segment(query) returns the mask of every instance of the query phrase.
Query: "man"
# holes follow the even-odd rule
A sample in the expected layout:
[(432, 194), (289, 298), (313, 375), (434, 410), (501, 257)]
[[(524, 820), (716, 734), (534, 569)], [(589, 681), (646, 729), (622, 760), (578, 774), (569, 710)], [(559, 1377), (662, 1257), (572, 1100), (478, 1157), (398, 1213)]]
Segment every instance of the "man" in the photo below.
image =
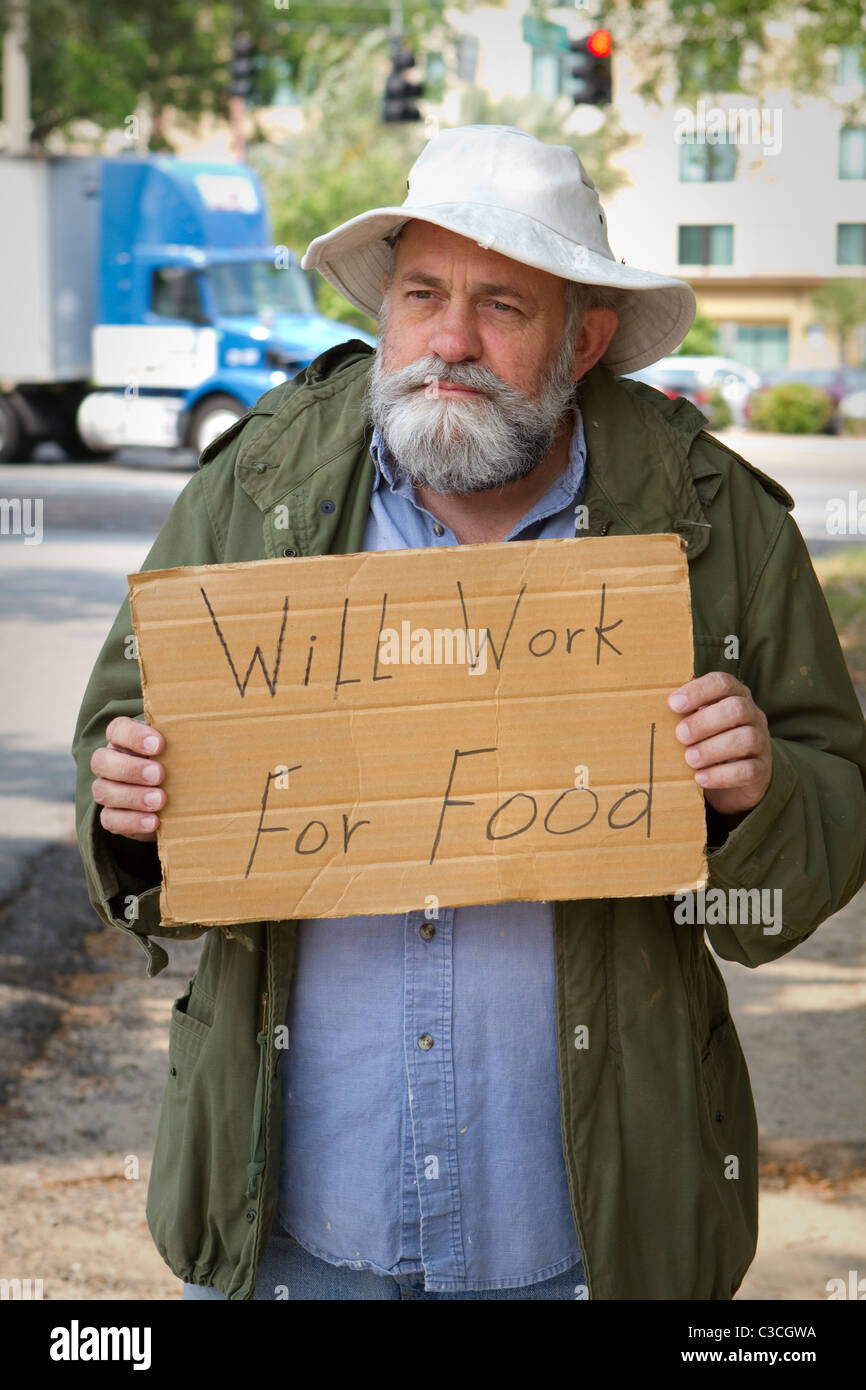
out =
[[(698, 924), (680, 921), (672, 897), (504, 904), (372, 917), (260, 923), (207, 931), (199, 968), (171, 1014), (168, 1075), (148, 1194), (148, 1222), (159, 1251), (193, 1298), (731, 1299), (753, 1258), (757, 1233), (757, 1125), (748, 1077), (720, 974)], [(687, 285), (615, 262), (595, 189), (574, 153), (503, 126), (444, 131), (415, 162), (403, 206), (365, 213), (311, 244), (305, 257), (353, 302), (381, 319), (376, 355), (356, 341), (331, 350), (260, 403), (206, 450), (148, 557), (144, 568), (519, 539), (677, 531), (688, 540), (696, 677), (670, 696), (686, 761), (705, 795), (711, 887), (782, 890), (780, 923), (717, 921), (706, 927), (716, 953), (751, 967), (784, 955), (850, 898), (866, 877), (866, 731), (831, 621), (784, 490), (707, 435), (697, 408), (616, 376), (673, 351), (691, 324), (695, 302)], [(93, 672), (76, 728), (79, 836), (92, 900), (102, 919), (134, 934), (157, 974), (168, 958), (152, 937), (198, 937), (205, 928), (160, 925), (156, 824), (167, 803), (163, 736), (143, 723), (138, 669), (122, 655), (131, 624), (125, 602)], [(274, 1031), (287, 1022), (291, 1046), (279, 1049)], [(575, 508), (587, 508), (588, 530), (575, 527)]]

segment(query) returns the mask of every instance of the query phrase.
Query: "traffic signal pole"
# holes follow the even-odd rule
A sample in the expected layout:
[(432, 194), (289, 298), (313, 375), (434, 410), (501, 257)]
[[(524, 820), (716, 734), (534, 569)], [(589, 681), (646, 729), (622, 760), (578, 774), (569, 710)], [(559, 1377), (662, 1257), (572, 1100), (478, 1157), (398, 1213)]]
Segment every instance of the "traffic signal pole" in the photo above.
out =
[(245, 149), (246, 101), (252, 87), (253, 61), (255, 46), (253, 41), (247, 34), (235, 33), (232, 46), (231, 79), (228, 104), (232, 154), (237, 162), (245, 162)]
[(415, 55), (408, 49), (403, 29), (403, 7), (399, 0), (392, 0), (390, 7), (389, 43), (391, 52), (391, 71), (387, 79), (382, 109), (382, 119), (384, 123), (416, 122), (422, 120), (421, 113), (413, 102), (424, 94), (424, 84), (409, 82), (404, 73), (415, 66)]

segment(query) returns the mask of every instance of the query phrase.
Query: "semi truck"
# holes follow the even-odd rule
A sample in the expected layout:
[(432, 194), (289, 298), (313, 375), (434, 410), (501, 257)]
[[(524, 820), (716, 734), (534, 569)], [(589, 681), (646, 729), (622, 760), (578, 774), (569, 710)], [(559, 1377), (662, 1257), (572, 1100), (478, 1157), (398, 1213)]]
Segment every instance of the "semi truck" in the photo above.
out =
[(202, 449), (272, 387), (294, 375), (326, 349), (353, 336), (374, 344), (375, 339), (355, 326), (336, 322), (318, 313), (311, 284), (292, 252), (273, 244), (266, 203), (258, 176), (247, 165), (188, 161), (165, 155), (91, 156), (0, 157), (0, 306), (0, 462), (24, 462), (39, 441), (54, 440), (73, 458), (97, 458), (129, 446)]

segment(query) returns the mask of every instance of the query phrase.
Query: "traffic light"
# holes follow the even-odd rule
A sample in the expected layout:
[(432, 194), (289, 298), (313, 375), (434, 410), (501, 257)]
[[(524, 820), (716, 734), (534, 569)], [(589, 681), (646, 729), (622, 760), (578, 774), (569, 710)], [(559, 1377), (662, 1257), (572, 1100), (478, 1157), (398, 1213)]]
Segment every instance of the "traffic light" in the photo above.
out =
[(610, 103), (612, 98), (611, 67), (612, 38), (609, 31), (602, 28), (594, 31), (580, 39), (572, 40), (568, 46), (576, 58), (570, 70), (574, 83), (571, 93), (575, 104), (604, 105)]
[(413, 102), (424, 95), (424, 84), (407, 81), (404, 75), (405, 71), (415, 66), (415, 56), (404, 47), (401, 41), (396, 41), (392, 46), (392, 70), (387, 79), (382, 112), (383, 122), (390, 123), (419, 121), (423, 117)]
[(232, 49), (230, 95), (245, 98), (249, 96), (252, 89), (253, 81), (255, 45), (252, 39), (245, 35), (238, 35), (234, 37)]

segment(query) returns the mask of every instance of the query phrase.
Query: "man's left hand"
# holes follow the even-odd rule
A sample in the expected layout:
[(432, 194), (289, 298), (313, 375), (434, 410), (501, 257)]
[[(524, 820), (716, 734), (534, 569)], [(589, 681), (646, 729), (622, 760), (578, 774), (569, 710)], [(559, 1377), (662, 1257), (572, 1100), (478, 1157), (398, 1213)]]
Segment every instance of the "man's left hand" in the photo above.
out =
[(684, 717), (675, 730), (677, 738), (686, 745), (685, 760), (695, 772), (695, 780), (703, 789), (707, 803), (721, 815), (741, 817), (760, 802), (770, 784), (772, 773), (772, 749), (766, 716), (754, 703), (749, 689), (728, 673), (715, 671), (686, 683), (668, 696), (669, 706)]

